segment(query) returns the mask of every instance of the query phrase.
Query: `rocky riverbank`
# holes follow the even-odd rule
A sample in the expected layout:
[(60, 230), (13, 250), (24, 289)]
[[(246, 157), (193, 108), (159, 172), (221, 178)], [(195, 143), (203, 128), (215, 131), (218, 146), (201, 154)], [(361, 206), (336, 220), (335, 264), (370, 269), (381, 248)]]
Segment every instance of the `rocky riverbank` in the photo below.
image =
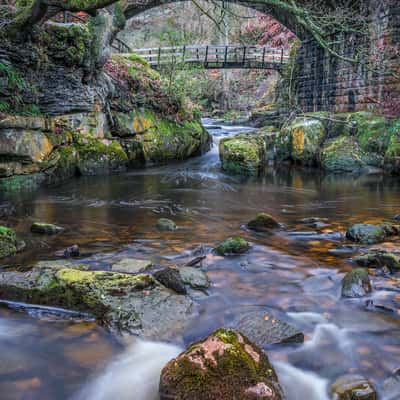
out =
[(294, 165), (304, 167), (315, 167), (330, 173), (375, 173), (400, 174), (400, 120), (389, 120), (369, 112), (361, 112), (342, 114), (333, 114), (320, 112), (306, 114), (285, 122), (280, 129), (275, 126), (266, 126), (251, 133), (221, 140), (220, 145), (220, 156), (223, 169), (230, 172), (248, 175), (258, 175), (267, 164), (283, 165)]

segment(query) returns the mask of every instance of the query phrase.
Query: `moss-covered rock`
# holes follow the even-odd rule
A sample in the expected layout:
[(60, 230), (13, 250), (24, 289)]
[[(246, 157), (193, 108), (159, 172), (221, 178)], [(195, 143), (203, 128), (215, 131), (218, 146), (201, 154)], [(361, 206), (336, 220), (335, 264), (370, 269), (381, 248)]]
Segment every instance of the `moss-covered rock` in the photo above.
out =
[(204, 340), (193, 344), (184, 352), (167, 364), (162, 371), (159, 390), (161, 400), (172, 399), (177, 400), (206, 400), (259, 399), (282, 400), (283, 394), (277, 376), (266, 355), (255, 345), (239, 332), (227, 329), (219, 329)]
[(105, 139), (101, 140), (92, 138), (87, 136), (80, 136), (76, 135), (74, 147), (78, 154), (77, 169), (81, 175), (95, 175), (106, 174), (124, 171), (126, 168), (128, 163), (128, 159), (127, 155), (119, 142), (115, 140), (109, 140)]
[(393, 236), (399, 234), (399, 228), (395, 225), (387, 223), (380, 224), (356, 224), (350, 227), (346, 233), (346, 238), (350, 240), (364, 244), (371, 244), (378, 243), (384, 241), (386, 237)]
[(340, 136), (340, 137), (326, 141), (321, 150), (320, 163), (322, 168), (331, 172), (357, 172), (366, 166), (365, 157), (364, 153), (355, 139), (347, 136)]
[(318, 160), (321, 145), (325, 138), (325, 129), (323, 124), (317, 119), (310, 117), (296, 118), (288, 127), (284, 128), (284, 135), (289, 135), (290, 138), (288, 142), (291, 143), (290, 154), (292, 160), (302, 165), (311, 166), (316, 164)]
[(389, 271), (394, 272), (400, 271), (400, 254), (397, 254), (381, 250), (371, 250), (359, 256), (354, 257), (353, 261), (359, 265), (359, 266), (375, 268), (387, 268)]
[(2, 226), (0, 226), (0, 258), (3, 258), (8, 256), (13, 255), (17, 252), (17, 242), (16, 233), (12, 229)]
[(216, 253), (222, 256), (227, 255), (241, 254), (246, 252), (250, 249), (250, 245), (246, 240), (242, 238), (237, 236), (238, 237), (232, 237), (225, 240), (218, 244), (218, 245), (215, 249)]
[(356, 298), (364, 296), (372, 291), (372, 287), (370, 279), (367, 270), (360, 268), (356, 268), (346, 274), (342, 281), (342, 296), (345, 297)]
[(271, 229), (275, 229), (280, 227), (280, 225), (276, 220), (275, 218), (270, 215), (266, 213), (259, 213), (256, 217), (247, 223), (247, 227), (252, 230), (262, 232), (266, 231), (270, 231)]
[(167, 218), (161, 218), (157, 220), (156, 227), (158, 230), (165, 231), (173, 231), (177, 229), (177, 226), (174, 221), (171, 220)]
[(392, 123), (389, 129), (390, 136), (384, 157), (384, 165), (386, 170), (392, 173), (396, 174), (400, 174), (400, 120), (396, 120), (392, 122)]
[(248, 135), (242, 134), (234, 137), (222, 139), (220, 142), (219, 147), (220, 157), (222, 169), (228, 172), (245, 175), (258, 175), (264, 166), (266, 161), (265, 141), (263, 136), (259, 135)]
[(79, 264), (69, 263), (64, 266), (56, 262), (37, 265), (27, 272), (0, 272), (0, 297), (4, 299), (22, 301), (29, 303), (63, 307), (69, 309), (92, 313), (99, 321), (116, 330), (128, 332), (155, 339), (167, 338), (179, 331), (185, 326), (191, 313), (192, 301), (184, 296), (178, 296), (163, 286), (157, 283), (152, 276), (145, 274), (134, 275), (101, 271), (88, 271), (79, 269)]
[(173, 161), (183, 160), (193, 156), (200, 155), (209, 149), (211, 141), (211, 137), (198, 120), (177, 122), (160, 117), (153, 112), (147, 110), (142, 112), (133, 112), (128, 117), (124, 117), (124, 123), (121, 116), (119, 119), (119, 135), (126, 137), (133, 136), (133, 138), (122, 142), (127, 153), (131, 164), (136, 164), (141, 163), (148, 165), (164, 164)]

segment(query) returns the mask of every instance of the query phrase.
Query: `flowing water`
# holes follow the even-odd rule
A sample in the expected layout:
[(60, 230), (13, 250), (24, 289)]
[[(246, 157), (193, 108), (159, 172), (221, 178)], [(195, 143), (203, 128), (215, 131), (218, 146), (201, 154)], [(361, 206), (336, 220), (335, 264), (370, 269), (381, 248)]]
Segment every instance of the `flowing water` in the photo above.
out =
[[(400, 211), (400, 181), (395, 178), (376, 176), (345, 177), (324, 175), (314, 171), (268, 169), (261, 178), (247, 178), (227, 175), (220, 171), (217, 145), (206, 155), (179, 164), (133, 171), (118, 176), (79, 178), (55, 187), (1, 199), (1, 204), (15, 207), (16, 213), (13, 217), (18, 233), (27, 242), (27, 250), (2, 267), (11, 267), (54, 258), (57, 251), (76, 243), (80, 245), (84, 262), (101, 269), (126, 256), (150, 258), (157, 264), (183, 264), (202, 251), (208, 255), (202, 263), (213, 284), (207, 293), (192, 292), (199, 305), (198, 314), (182, 337), (177, 337), (169, 344), (117, 339), (85, 315), (74, 315), (57, 309), (27, 308), (19, 305), (0, 307), (0, 400), (112, 400), (117, 399), (156, 400), (159, 374), (163, 365), (189, 343), (205, 336), (218, 327), (231, 324), (244, 313), (256, 310), (269, 312), (301, 329), (307, 338), (303, 345), (269, 346), (266, 350), (276, 368), (288, 400), (329, 400), (328, 388), (333, 379), (344, 373), (358, 373), (371, 379), (384, 399), (400, 399), (398, 390), (385, 388), (383, 383), (400, 364), (400, 319), (389, 307), (400, 302), (400, 286), (379, 277), (374, 277), (375, 298), (387, 307), (380, 312), (366, 310), (365, 300), (344, 300), (340, 298), (340, 283), (343, 273), (351, 269), (351, 248), (344, 246), (343, 233), (352, 222), (388, 220)], [(253, 244), (248, 254), (237, 257), (224, 258), (213, 255), (209, 250), (216, 242), (238, 233)], [(271, 212), (285, 227), (271, 235), (250, 233), (243, 225), (259, 211)], [(27, 233), (33, 220), (56, 223), (68, 228), (63, 234), (40, 241)], [(153, 228), (159, 217), (173, 218), (180, 228), (174, 232), (160, 232)], [(221, 137), (241, 132), (247, 127), (209, 127), (216, 144)], [(324, 227), (312, 228), (299, 221), (308, 217), (326, 218)], [(383, 245), (388, 248), (399, 246), (399, 242), (389, 241)]]

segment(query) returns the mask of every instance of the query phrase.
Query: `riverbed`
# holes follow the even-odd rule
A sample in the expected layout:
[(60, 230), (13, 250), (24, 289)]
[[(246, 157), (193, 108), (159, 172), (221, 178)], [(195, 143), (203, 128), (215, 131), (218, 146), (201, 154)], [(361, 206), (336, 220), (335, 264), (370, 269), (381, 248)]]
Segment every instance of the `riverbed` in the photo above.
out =
[[(0, 400), (58, 400), (67, 399), (106, 400), (155, 400), (161, 366), (192, 341), (202, 338), (218, 327), (230, 325), (241, 316), (252, 311), (268, 312), (302, 330), (306, 336), (305, 344), (271, 346), (265, 349), (276, 368), (288, 400), (329, 400), (328, 385), (339, 376), (348, 373), (361, 374), (371, 379), (384, 399), (399, 399), (400, 394), (384, 388), (383, 382), (400, 366), (400, 316), (388, 309), (381, 313), (365, 308), (365, 300), (343, 300), (340, 296), (340, 283), (344, 273), (352, 268), (351, 251), (345, 246), (344, 232), (352, 223), (390, 219), (400, 212), (400, 182), (398, 178), (371, 175), (355, 176), (325, 175), (314, 170), (268, 168), (261, 177), (239, 177), (223, 173), (220, 168), (217, 145), (220, 138), (246, 131), (251, 128), (217, 125), (211, 120), (203, 120), (215, 140), (211, 151), (201, 157), (166, 166), (134, 170), (120, 175), (76, 178), (58, 186), (1, 198), (1, 204), (16, 207), (12, 217), (17, 233), (27, 244), (27, 249), (2, 267), (17, 267), (56, 258), (56, 252), (77, 243), (83, 253), (81, 261), (101, 269), (124, 257), (150, 258), (154, 263), (168, 265), (183, 264), (199, 254), (206, 254), (202, 264), (213, 285), (205, 292), (190, 292), (198, 304), (191, 325), (183, 334), (172, 338), (169, 344), (138, 341), (132, 338), (117, 338), (89, 318), (66, 314), (56, 310), (10, 308), (4, 305), (0, 309)], [(217, 242), (233, 235), (241, 235), (252, 244), (251, 250), (242, 256), (223, 258), (212, 253), (211, 249)], [(255, 234), (245, 228), (245, 223), (261, 211), (271, 213), (283, 226), (273, 234)], [(27, 233), (32, 222), (38, 220), (57, 224), (67, 228), (63, 234), (41, 240)], [(400, 289), (394, 285), (384, 289), (384, 278), (374, 277), (375, 296), (386, 304), (400, 300)], [(160, 216), (173, 219), (180, 229), (173, 232), (160, 232), (153, 227)], [(318, 217), (323, 223), (316, 226), (304, 225), (302, 218)], [(400, 241), (385, 242), (386, 247), (397, 248)]]

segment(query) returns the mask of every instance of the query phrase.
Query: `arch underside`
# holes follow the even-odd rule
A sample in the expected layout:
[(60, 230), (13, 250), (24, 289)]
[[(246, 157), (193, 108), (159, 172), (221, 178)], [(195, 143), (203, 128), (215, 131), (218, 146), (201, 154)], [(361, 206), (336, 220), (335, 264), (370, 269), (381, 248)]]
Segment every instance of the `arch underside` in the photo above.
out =
[[(245, 0), (225, 0), (230, 3), (247, 7), (271, 16), (297, 36), (300, 40), (304, 40), (309, 37), (309, 36), (302, 26), (298, 23), (294, 15), (287, 11), (282, 10), (277, 7), (267, 5), (261, 1), (257, 3), (255, 2), (249, 2)], [(156, 7), (177, 2), (184, 1), (186, 0), (128, 0), (125, 7), (124, 14), (127, 20), (132, 18), (141, 13)]]

